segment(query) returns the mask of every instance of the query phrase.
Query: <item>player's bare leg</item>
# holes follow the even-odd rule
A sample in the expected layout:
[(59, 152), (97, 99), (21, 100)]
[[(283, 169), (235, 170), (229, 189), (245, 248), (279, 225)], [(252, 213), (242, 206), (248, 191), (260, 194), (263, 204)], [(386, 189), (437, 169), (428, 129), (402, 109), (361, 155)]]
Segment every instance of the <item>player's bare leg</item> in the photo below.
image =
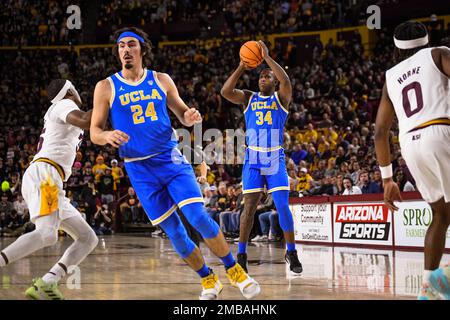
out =
[(248, 272), (247, 253), (247, 244), (254, 222), (254, 216), (259, 202), (262, 196), (262, 192), (258, 192), (254, 193), (248, 193), (244, 195), (244, 207), (240, 217), (240, 223), (239, 238), (237, 258), (238, 262), (246, 272)]

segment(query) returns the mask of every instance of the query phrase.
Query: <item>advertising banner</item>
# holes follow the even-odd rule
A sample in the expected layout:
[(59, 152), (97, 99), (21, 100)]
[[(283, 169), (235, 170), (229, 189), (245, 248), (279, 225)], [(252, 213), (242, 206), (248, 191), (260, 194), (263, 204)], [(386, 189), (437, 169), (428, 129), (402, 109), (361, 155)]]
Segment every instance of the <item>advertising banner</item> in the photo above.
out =
[(392, 217), (387, 207), (382, 202), (362, 202), (358, 203), (333, 203), (334, 242), (342, 244), (365, 244), (391, 246), (393, 245), (392, 236)]
[(319, 204), (299, 204), (291, 205), (291, 209), (294, 218), (295, 234), (295, 241), (310, 241), (317, 242), (332, 243), (332, 227), (331, 204), (327, 203), (323, 203)]
[[(399, 210), (394, 213), (395, 246), (418, 247), (423, 248), (425, 236), (428, 227), (432, 221), (432, 211), (430, 206), (424, 201), (404, 201), (395, 203)], [(450, 228), (446, 235), (446, 248), (450, 248)]]

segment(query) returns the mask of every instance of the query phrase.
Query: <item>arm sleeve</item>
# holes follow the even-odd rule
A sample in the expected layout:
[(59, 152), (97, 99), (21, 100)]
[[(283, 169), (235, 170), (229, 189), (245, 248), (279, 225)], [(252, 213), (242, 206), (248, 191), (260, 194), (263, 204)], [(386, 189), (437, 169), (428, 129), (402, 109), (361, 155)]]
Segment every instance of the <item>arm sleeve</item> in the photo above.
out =
[(50, 120), (55, 121), (59, 120), (63, 122), (64, 123), (66, 123), (66, 119), (68, 114), (73, 111), (76, 110), (80, 110), (76, 104), (72, 100), (68, 99), (64, 99), (60, 101), (55, 105), (54, 105), (49, 115)]

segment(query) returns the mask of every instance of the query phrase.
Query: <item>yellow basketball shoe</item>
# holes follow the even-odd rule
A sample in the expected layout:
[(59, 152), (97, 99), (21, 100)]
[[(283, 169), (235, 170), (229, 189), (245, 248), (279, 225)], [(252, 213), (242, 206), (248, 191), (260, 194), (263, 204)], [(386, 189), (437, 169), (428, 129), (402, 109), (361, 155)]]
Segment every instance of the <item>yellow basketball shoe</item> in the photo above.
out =
[(251, 299), (255, 297), (260, 293), (261, 289), (259, 284), (252, 277), (251, 278), (237, 262), (235, 266), (227, 270), (227, 276), (230, 281), (231, 285), (239, 288), (243, 296), (247, 299)]
[(202, 279), (202, 287), (203, 289), (200, 296), (199, 297), (200, 300), (217, 300), (221, 291), (222, 291), (223, 287), (223, 286), (219, 279), (217, 275), (212, 272), (212, 270), (211, 270), (209, 275), (203, 278)]
[(42, 280), (42, 278), (33, 279), (32, 286), (25, 291), (25, 295), (35, 300), (64, 300), (63, 294), (59, 291), (57, 283), (47, 283)]

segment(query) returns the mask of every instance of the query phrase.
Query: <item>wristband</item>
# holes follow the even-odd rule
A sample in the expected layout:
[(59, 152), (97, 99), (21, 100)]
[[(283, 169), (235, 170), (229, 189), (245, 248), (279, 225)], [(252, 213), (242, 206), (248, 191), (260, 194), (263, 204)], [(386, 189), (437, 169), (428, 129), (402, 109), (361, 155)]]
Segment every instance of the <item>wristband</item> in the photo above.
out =
[(391, 178), (393, 176), (392, 165), (392, 164), (387, 165), (389, 166), (383, 166), (385, 167), (380, 166), (380, 170), (382, 178), (385, 179)]

